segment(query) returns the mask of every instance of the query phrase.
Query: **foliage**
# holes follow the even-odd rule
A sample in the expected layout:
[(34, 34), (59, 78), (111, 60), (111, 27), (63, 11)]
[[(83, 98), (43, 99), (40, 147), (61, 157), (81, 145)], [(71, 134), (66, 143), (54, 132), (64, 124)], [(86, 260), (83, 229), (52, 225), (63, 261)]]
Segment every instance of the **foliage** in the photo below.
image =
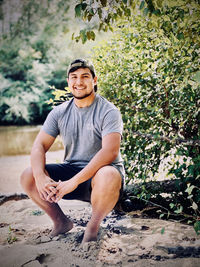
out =
[[(130, 17), (134, 14), (137, 14), (138, 7), (142, 11), (144, 15), (153, 14), (160, 14), (159, 8), (155, 6), (152, 0), (92, 0), (88, 1), (86, 0), (79, 0), (76, 5), (74, 9), (76, 18), (82, 18), (82, 20), (87, 22), (94, 21), (93, 27), (87, 28), (82, 29), (76, 37), (72, 36), (77, 42), (81, 39), (83, 44), (88, 40), (95, 40), (95, 32), (96, 30), (105, 32), (109, 31), (113, 32), (113, 24), (123, 17)], [(163, 1), (159, 0), (155, 2), (160, 6)]]
[[(124, 128), (123, 146), (122, 151), (128, 176), (127, 181), (131, 183), (140, 181), (145, 182), (157, 173), (159, 166), (169, 155), (171, 159), (169, 173), (185, 183), (184, 191), (176, 194), (172, 192), (170, 209), (172, 213), (182, 214), (194, 221), (199, 219), (200, 213), (199, 209), (200, 201), (200, 140), (200, 129), (199, 125), (200, 119), (200, 66), (199, 62), (200, 42), (199, 30), (200, 26), (200, 5), (195, 1), (153, 1), (155, 7), (159, 9), (159, 13), (144, 17), (142, 12), (137, 11), (137, 15), (119, 21), (111, 39), (95, 49), (93, 58), (99, 78), (101, 93), (119, 107), (123, 116)], [(140, 197), (151, 198), (151, 192), (146, 192), (144, 183), (144, 190)], [(195, 223), (197, 229), (199, 224)]]
[(44, 215), (44, 211), (40, 210), (33, 210), (31, 213), (31, 215), (38, 216)]
[(53, 105), (54, 106), (58, 105), (66, 101), (70, 100), (73, 96), (70, 91), (68, 87), (66, 87), (63, 89), (61, 90), (54, 87), (56, 86), (54, 86), (51, 88), (55, 91), (52, 92), (53, 96), (48, 102), (48, 103)]
[(125, 0), (121, 1), (117, 1), (97, 0), (98, 1), (93, 0), (89, 2), (85, 0), (79, 0), (77, 4), (74, 9), (75, 11), (75, 16), (79, 18), (82, 18), (84, 22), (85, 21), (89, 22), (93, 20), (96, 22), (91, 29), (87, 29), (87, 28), (81, 30), (78, 36), (74, 37), (73, 35), (73, 38), (77, 41), (82, 40), (82, 43), (84, 43), (88, 40), (94, 40), (95, 38), (95, 31), (94, 31), (97, 27), (96, 23), (97, 25), (98, 23), (98, 30), (101, 31), (102, 30), (106, 32), (109, 30), (113, 30), (112, 26), (113, 22), (117, 19), (118, 15), (120, 17), (124, 15), (125, 16), (130, 16), (131, 14), (131, 8), (133, 8), (135, 4), (132, 0), (128, 3), (129, 2)]
[(15, 41), (7, 40), (8, 41), (1, 46), (1, 62), (0, 66), (1, 78), (1, 88), (0, 113), (2, 122), (23, 124), (24, 122), (37, 123), (37, 119), (43, 114), (45, 116), (43, 112), (46, 107), (47, 109), (47, 104), (45, 104), (50, 92), (47, 82), (49, 77), (49, 71), (46, 64), (39, 62), (40, 53), (32, 48), (27, 46), (23, 50), (20, 46), (20, 41), (15, 39)]
[[(13, 5), (7, 6), (8, 10), (0, 19), (2, 26), (0, 29), (0, 81), (1, 79), (0, 92), (1, 96), (0, 101), (0, 112), (1, 124), (41, 124), (52, 107), (46, 103), (52, 96), (52, 86), (63, 90), (67, 85), (66, 78), (66, 70), (69, 63), (75, 56), (84, 55), (86, 54), (80, 45), (75, 45), (71, 39), (71, 33), (68, 27), (72, 25), (71, 31), (76, 29), (76, 25), (70, 15), (70, 5), (72, 1), (58, 0), (43, 1), (33, 0), (20, 1), (22, 5), (12, 7)], [(5, 9), (6, 1), (0, 2), (0, 12)], [(17, 9), (18, 18), (17, 19), (14, 7)], [(16, 5), (18, 0), (12, 2)], [(88, 50), (91, 48), (88, 43)]]
[[(37, 124), (43, 122), (50, 108), (46, 102), (51, 96), (50, 85), (55, 82), (56, 86), (61, 86), (66, 85), (64, 71), (68, 62), (65, 55), (63, 55), (63, 63), (58, 62), (61, 56), (57, 52), (62, 48), (56, 42), (57, 31), (63, 31), (64, 25), (60, 26), (62, 15), (66, 13), (69, 8), (63, 1), (57, 1), (57, 6), (54, 5), (55, 10), (51, 10), (43, 5), (39, 5), (38, 1), (26, 1), (22, 7), (21, 15), (15, 23), (11, 20), (9, 30), (6, 34), (5, 29), (1, 36), (0, 59), (0, 69), (1, 85), (0, 90), (1, 94), (0, 107), (1, 124), (26, 124), (24, 123)], [(59, 15), (57, 21), (51, 19), (56, 8)], [(66, 61), (64, 65), (64, 58)]]
[(13, 234), (13, 228), (12, 230), (11, 226), (9, 226), (8, 233), (7, 241), (10, 245), (11, 244), (17, 241), (17, 237), (14, 235)]

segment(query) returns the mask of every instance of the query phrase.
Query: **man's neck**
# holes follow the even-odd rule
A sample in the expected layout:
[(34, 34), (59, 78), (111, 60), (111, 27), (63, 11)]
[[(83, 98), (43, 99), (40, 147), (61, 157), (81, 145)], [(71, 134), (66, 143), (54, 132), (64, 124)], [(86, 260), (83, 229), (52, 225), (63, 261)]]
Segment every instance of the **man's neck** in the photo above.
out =
[(74, 97), (74, 101), (76, 106), (80, 108), (82, 108), (89, 107), (93, 102), (95, 98), (96, 94), (94, 94), (96, 93), (92, 94), (89, 96), (83, 99), (78, 99)]

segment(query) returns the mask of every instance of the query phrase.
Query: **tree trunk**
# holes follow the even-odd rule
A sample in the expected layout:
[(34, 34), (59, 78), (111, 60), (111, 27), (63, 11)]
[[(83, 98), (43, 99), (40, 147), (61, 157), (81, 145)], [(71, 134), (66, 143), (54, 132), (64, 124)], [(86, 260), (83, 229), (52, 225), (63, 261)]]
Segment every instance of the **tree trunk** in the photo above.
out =
[(125, 195), (129, 196), (130, 195), (136, 195), (141, 193), (145, 190), (146, 192), (150, 191), (149, 192), (154, 195), (155, 194), (167, 193), (178, 192), (185, 190), (186, 183), (182, 181), (179, 179), (174, 179), (172, 180), (156, 181), (152, 181), (144, 183), (140, 183), (128, 185), (126, 185), (124, 191)]

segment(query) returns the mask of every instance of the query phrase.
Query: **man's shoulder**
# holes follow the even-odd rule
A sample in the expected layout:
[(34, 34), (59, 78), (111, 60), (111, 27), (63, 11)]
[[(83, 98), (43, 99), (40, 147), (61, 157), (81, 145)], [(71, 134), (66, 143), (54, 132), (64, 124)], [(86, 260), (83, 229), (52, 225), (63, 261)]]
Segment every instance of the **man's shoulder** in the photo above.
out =
[(71, 104), (72, 100), (73, 99), (66, 101), (58, 105), (54, 106), (53, 111), (56, 113), (60, 113), (65, 112), (65, 111), (70, 104)]
[(114, 104), (104, 97), (100, 95), (97, 95), (99, 105), (103, 106), (106, 110), (106, 108), (109, 109), (118, 109)]

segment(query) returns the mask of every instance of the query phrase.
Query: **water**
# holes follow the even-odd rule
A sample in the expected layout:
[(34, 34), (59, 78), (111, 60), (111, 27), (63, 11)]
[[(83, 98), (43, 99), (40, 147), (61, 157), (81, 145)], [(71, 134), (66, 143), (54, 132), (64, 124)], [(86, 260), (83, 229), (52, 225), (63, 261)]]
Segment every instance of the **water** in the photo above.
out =
[[(42, 126), (0, 126), (0, 157), (5, 156), (15, 155), (30, 154), (31, 149), (34, 141), (41, 127)], [(58, 137), (50, 149), (50, 151), (54, 151), (58, 150), (63, 149), (63, 147), (60, 139)]]

